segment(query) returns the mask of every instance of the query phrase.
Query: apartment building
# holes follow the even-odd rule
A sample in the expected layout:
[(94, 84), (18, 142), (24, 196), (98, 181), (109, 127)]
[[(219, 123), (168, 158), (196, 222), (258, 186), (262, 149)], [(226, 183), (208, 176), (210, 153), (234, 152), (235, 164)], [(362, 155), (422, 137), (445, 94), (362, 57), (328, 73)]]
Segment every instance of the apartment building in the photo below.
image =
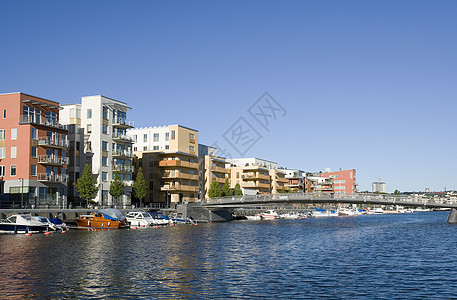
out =
[(199, 180), (198, 145), (198, 131), (193, 129), (178, 125), (130, 129), (126, 134), (134, 140), (133, 149), (136, 155), (135, 160), (136, 172), (141, 165), (143, 170), (143, 174), (148, 184), (148, 194), (144, 202), (147, 205), (151, 205), (157, 207), (167, 207), (186, 202), (196, 202), (199, 198)]
[(331, 179), (333, 187), (333, 192), (336, 194), (349, 194), (356, 193), (357, 189), (356, 178), (356, 169), (350, 169), (348, 170), (343, 170), (332, 172), (329, 170), (324, 171), (326, 172), (320, 174), (320, 177), (327, 178)]
[(13, 207), (37, 207), (45, 205), (67, 207), (67, 196), (68, 136), (68, 130), (58, 122), (60, 106), (58, 102), (18, 92), (12, 93), (0, 94), (0, 183), (0, 191), (8, 195), (6, 202)]
[(308, 173), (302, 170), (296, 169), (284, 169), (283, 171), (286, 173), (285, 178), (287, 178), (288, 182), (285, 186), (289, 188), (289, 189), (293, 191), (296, 190), (299, 192), (311, 192), (311, 181), (307, 179), (307, 177)]
[(286, 173), (284, 170), (280, 169), (271, 169), (273, 170), (269, 170), (270, 180), (271, 185), (270, 188), (272, 194), (277, 194), (282, 192), (287, 188), (288, 188), (289, 179), (286, 178)]
[(236, 184), (240, 184), (244, 195), (269, 194), (271, 189), (271, 185), (269, 171), (267, 168), (255, 165), (250, 166), (232, 166), (230, 169), (231, 173), (230, 174), (231, 178), (230, 182), (231, 184), (231, 188), (234, 188)]
[[(103, 205), (125, 206), (130, 205), (133, 180), (132, 181), (133, 167), (133, 153), (132, 149), (133, 139), (126, 135), (126, 130), (134, 127), (134, 123), (127, 120), (127, 112), (130, 108), (126, 103), (100, 95), (81, 97), (81, 104), (63, 105), (62, 122), (72, 128), (70, 153), (74, 163), (70, 166), (72, 187), (82, 172), (86, 163), (92, 164), (92, 171), (99, 187), (99, 191), (94, 201)], [(115, 172), (118, 172), (125, 186), (123, 195), (118, 199), (114, 199), (109, 195), (110, 183), (114, 177)]]
[(236, 158), (234, 159), (227, 159), (227, 163), (231, 166), (233, 167), (250, 166), (260, 166), (267, 169), (271, 170), (272, 169), (278, 169), (278, 164), (275, 162), (270, 161), (258, 158)]

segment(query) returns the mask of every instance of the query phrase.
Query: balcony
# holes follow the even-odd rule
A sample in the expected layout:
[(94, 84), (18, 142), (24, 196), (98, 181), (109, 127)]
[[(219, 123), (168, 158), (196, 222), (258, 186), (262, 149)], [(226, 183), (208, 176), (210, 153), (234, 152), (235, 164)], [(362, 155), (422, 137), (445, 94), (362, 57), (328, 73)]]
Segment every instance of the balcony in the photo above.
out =
[(125, 172), (129, 173), (133, 172), (133, 166), (129, 165), (112, 165), (112, 171)]
[(159, 167), (184, 167), (194, 169), (198, 169), (198, 163), (194, 163), (186, 161), (178, 160), (163, 160), (159, 162)]
[(217, 183), (224, 184), (226, 179), (225, 178), (213, 177), (214, 178), (215, 178)]
[(197, 181), (199, 178), (199, 176), (194, 174), (183, 173), (181, 172), (166, 172), (162, 174), (161, 177), (167, 179), (167, 178), (172, 179), (176, 178), (177, 179), (182, 179), (193, 180)]
[(212, 172), (227, 174), (228, 174), (232, 171), (229, 169), (227, 169), (222, 167), (212, 166), (211, 169)]
[(46, 138), (40, 138), (38, 141), (38, 145), (41, 146), (54, 148), (65, 149), (69, 147), (69, 145), (68, 141), (59, 140), (57, 141), (49, 137), (44, 137)]
[(167, 185), (161, 186), (161, 191), (183, 192), (197, 192), (199, 191), (199, 187), (197, 186), (183, 185), (177, 184), (173, 184), (175, 185)]
[(59, 123), (46, 120), (43, 120), (35, 118), (35, 116), (23, 115), (21, 115), (20, 118), (19, 124), (21, 125), (26, 124), (39, 125), (63, 130), (68, 131), (65, 127), (65, 126)]
[(37, 180), (41, 182), (48, 182), (63, 183), (67, 183), (68, 181), (68, 175), (64, 174), (51, 174), (41, 173), (36, 177), (38, 177)]
[(112, 137), (113, 141), (117, 142), (128, 143), (134, 143), (133, 138), (125, 135), (113, 134)]
[(281, 183), (287, 183), (290, 181), (286, 178), (280, 177), (276, 177), (276, 182)]
[(270, 189), (270, 185), (268, 184), (261, 183), (249, 182), (248, 183), (244, 182), (243, 184), (242, 182), (242, 187), (245, 188), (251, 188), (266, 189)]
[(61, 157), (50, 155), (52, 156), (42, 155), (40, 156), (38, 156), (38, 163), (45, 165), (51, 165), (64, 166), (68, 165), (69, 161), (69, 158), (67, 157)]
[(112, 126), (116, 128), (123, 129), (134, 128), (134, 121), (130, 121), (119, 119), (115, 119), (117, 120), (113, 120)]
[(123, 150), (118, 150), (120, 151), (113, 151), (112, 156), (114, 158), (133, 158), (134, 156), (135, 155), (131, 152)]
[(268, 175), (261, 174), (257, 173), (244, 173), (246, 174), (242, 174), (242, 178), (246, 180), (257, 180), (261, 179), (266, 180), (270, 180), (270, 176)]

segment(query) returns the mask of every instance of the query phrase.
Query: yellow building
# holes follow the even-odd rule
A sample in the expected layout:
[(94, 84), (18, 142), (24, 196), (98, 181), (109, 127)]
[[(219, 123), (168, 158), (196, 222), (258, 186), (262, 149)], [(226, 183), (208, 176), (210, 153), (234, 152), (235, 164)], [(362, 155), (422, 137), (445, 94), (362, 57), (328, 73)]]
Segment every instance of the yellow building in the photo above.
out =
[(231, 186), (233, 189), (238, 182), (243, 190), (244, 195), (266, 194), (269, 193), (271, 188), (270, 181), (269, 169), (255, 165), (253, 166), (245, 166), (231, 167)]
[(134, 139), (135, 161), (136, 173), (140, 166), (143, 168), (143, 174), (148, 185), (148, 194), (144, 202), (147, 205), (158, 207), (167, 207), (186, 202), (195, 202), (198, 198), (199, 187), (198, 182), (199, 178), (198, 173), (198, 158), (197, 154), (198, 144), (198, 131), (179, 125), (169, 125), (171, 126), (142, 128), (129, 130), (128, 135)]
[(276, 169), (271, 169), (273, 170), (269, 170), (269, 172), (271, 180), (271, 193), (273, 194), (277, 194), (279, 193), (288, 185), (289, 181), (286, 177), (285, 179), (286, 174), (284, 171)]
[(229, 180), (229, 185), (231, 180), (230, 176), (231, 170), (225, 168), (226, 164), (226, 160), (220, 157), (209, 155), (204, 155), (204, 172), (203, 181), (204, 179), (203, 185), (204, 189), (203, 193), (206, 199), (210, 197), (207, 195), (214, 177), (218, 183), (222, 186), (225, 182), (226, 178), (230, 179)]

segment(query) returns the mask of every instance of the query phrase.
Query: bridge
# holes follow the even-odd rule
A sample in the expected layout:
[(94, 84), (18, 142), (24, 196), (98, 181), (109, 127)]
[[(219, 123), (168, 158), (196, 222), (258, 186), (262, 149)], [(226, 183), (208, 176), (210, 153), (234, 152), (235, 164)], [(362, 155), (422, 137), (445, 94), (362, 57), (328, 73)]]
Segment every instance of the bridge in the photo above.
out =
[(434, 198), (402, 195), (376, 194), (332, 194), (310, 193), (286, 193), (284, 194), (267, 194), (248, 196), (233, 196), (208, 199), (202, 202), (202, 206), (208, 209), (234, 208), (268, 206), (275, 205), (302, 204), (322, 204), (326, 203), (345, 204), (360, 204), (364, 205), (368, 204), (381, 205), (395, 205), (409, 207), (442, 208), (450, 208), (451, 212), (447, 220), (448, 223), (457, 224), (457, 204), (442, 200), (438, 201)]

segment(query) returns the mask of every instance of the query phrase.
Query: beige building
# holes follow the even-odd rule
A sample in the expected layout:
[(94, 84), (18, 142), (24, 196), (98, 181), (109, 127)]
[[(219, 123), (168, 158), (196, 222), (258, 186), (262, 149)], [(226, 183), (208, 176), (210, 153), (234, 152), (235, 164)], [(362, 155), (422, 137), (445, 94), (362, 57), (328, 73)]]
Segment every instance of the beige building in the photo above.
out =
[(279, 193), (287, 187), (289, 182), (289, 179), (285, 177), (286, 173), (284, 171), (276, 169), (269, 170), (269, 174), (271, 179), (271, 193), (273, 194), (277, 194)]
[(204, 165), (203, 163), (204, 168), (203, 185), (204, 189), (203, 193), (205, 198), (207, 199), (209, 198), (208, 194), (213, 178), (215, 178), (216, 182), (220, 184), (221, 186), (224, 185), (226, 179), (228, 179), (230, 185), (231, 177), (231, 172), (230, 168), (226, 168), (226, 162), (225, 158), (209, 155), (205, 155), (204, 158)]
[(199, 192), (198, 157), (197, 153), (198, 149), (198, 131), (193, 129), (178, 125), (172, 125), (168, 126), (143, 128), (129, 130), (128, 135), (134, 139), (133, 149), (135, 150), (135, 173), (142, 166), (144, 176), (148, 186), (148, 193), (142, 204), (144, 204), (156, 207), (166, 207), (185, 202), (193, 202), (197, 201)]
[(269, 169), (265, 167), (255, 166), (245, 166), (231, 167), (231, 187), (234, 188), (237, 183), (241, 186), (244, 195), (266, 194), (270, 193), (271, 185), (270, 180)]

